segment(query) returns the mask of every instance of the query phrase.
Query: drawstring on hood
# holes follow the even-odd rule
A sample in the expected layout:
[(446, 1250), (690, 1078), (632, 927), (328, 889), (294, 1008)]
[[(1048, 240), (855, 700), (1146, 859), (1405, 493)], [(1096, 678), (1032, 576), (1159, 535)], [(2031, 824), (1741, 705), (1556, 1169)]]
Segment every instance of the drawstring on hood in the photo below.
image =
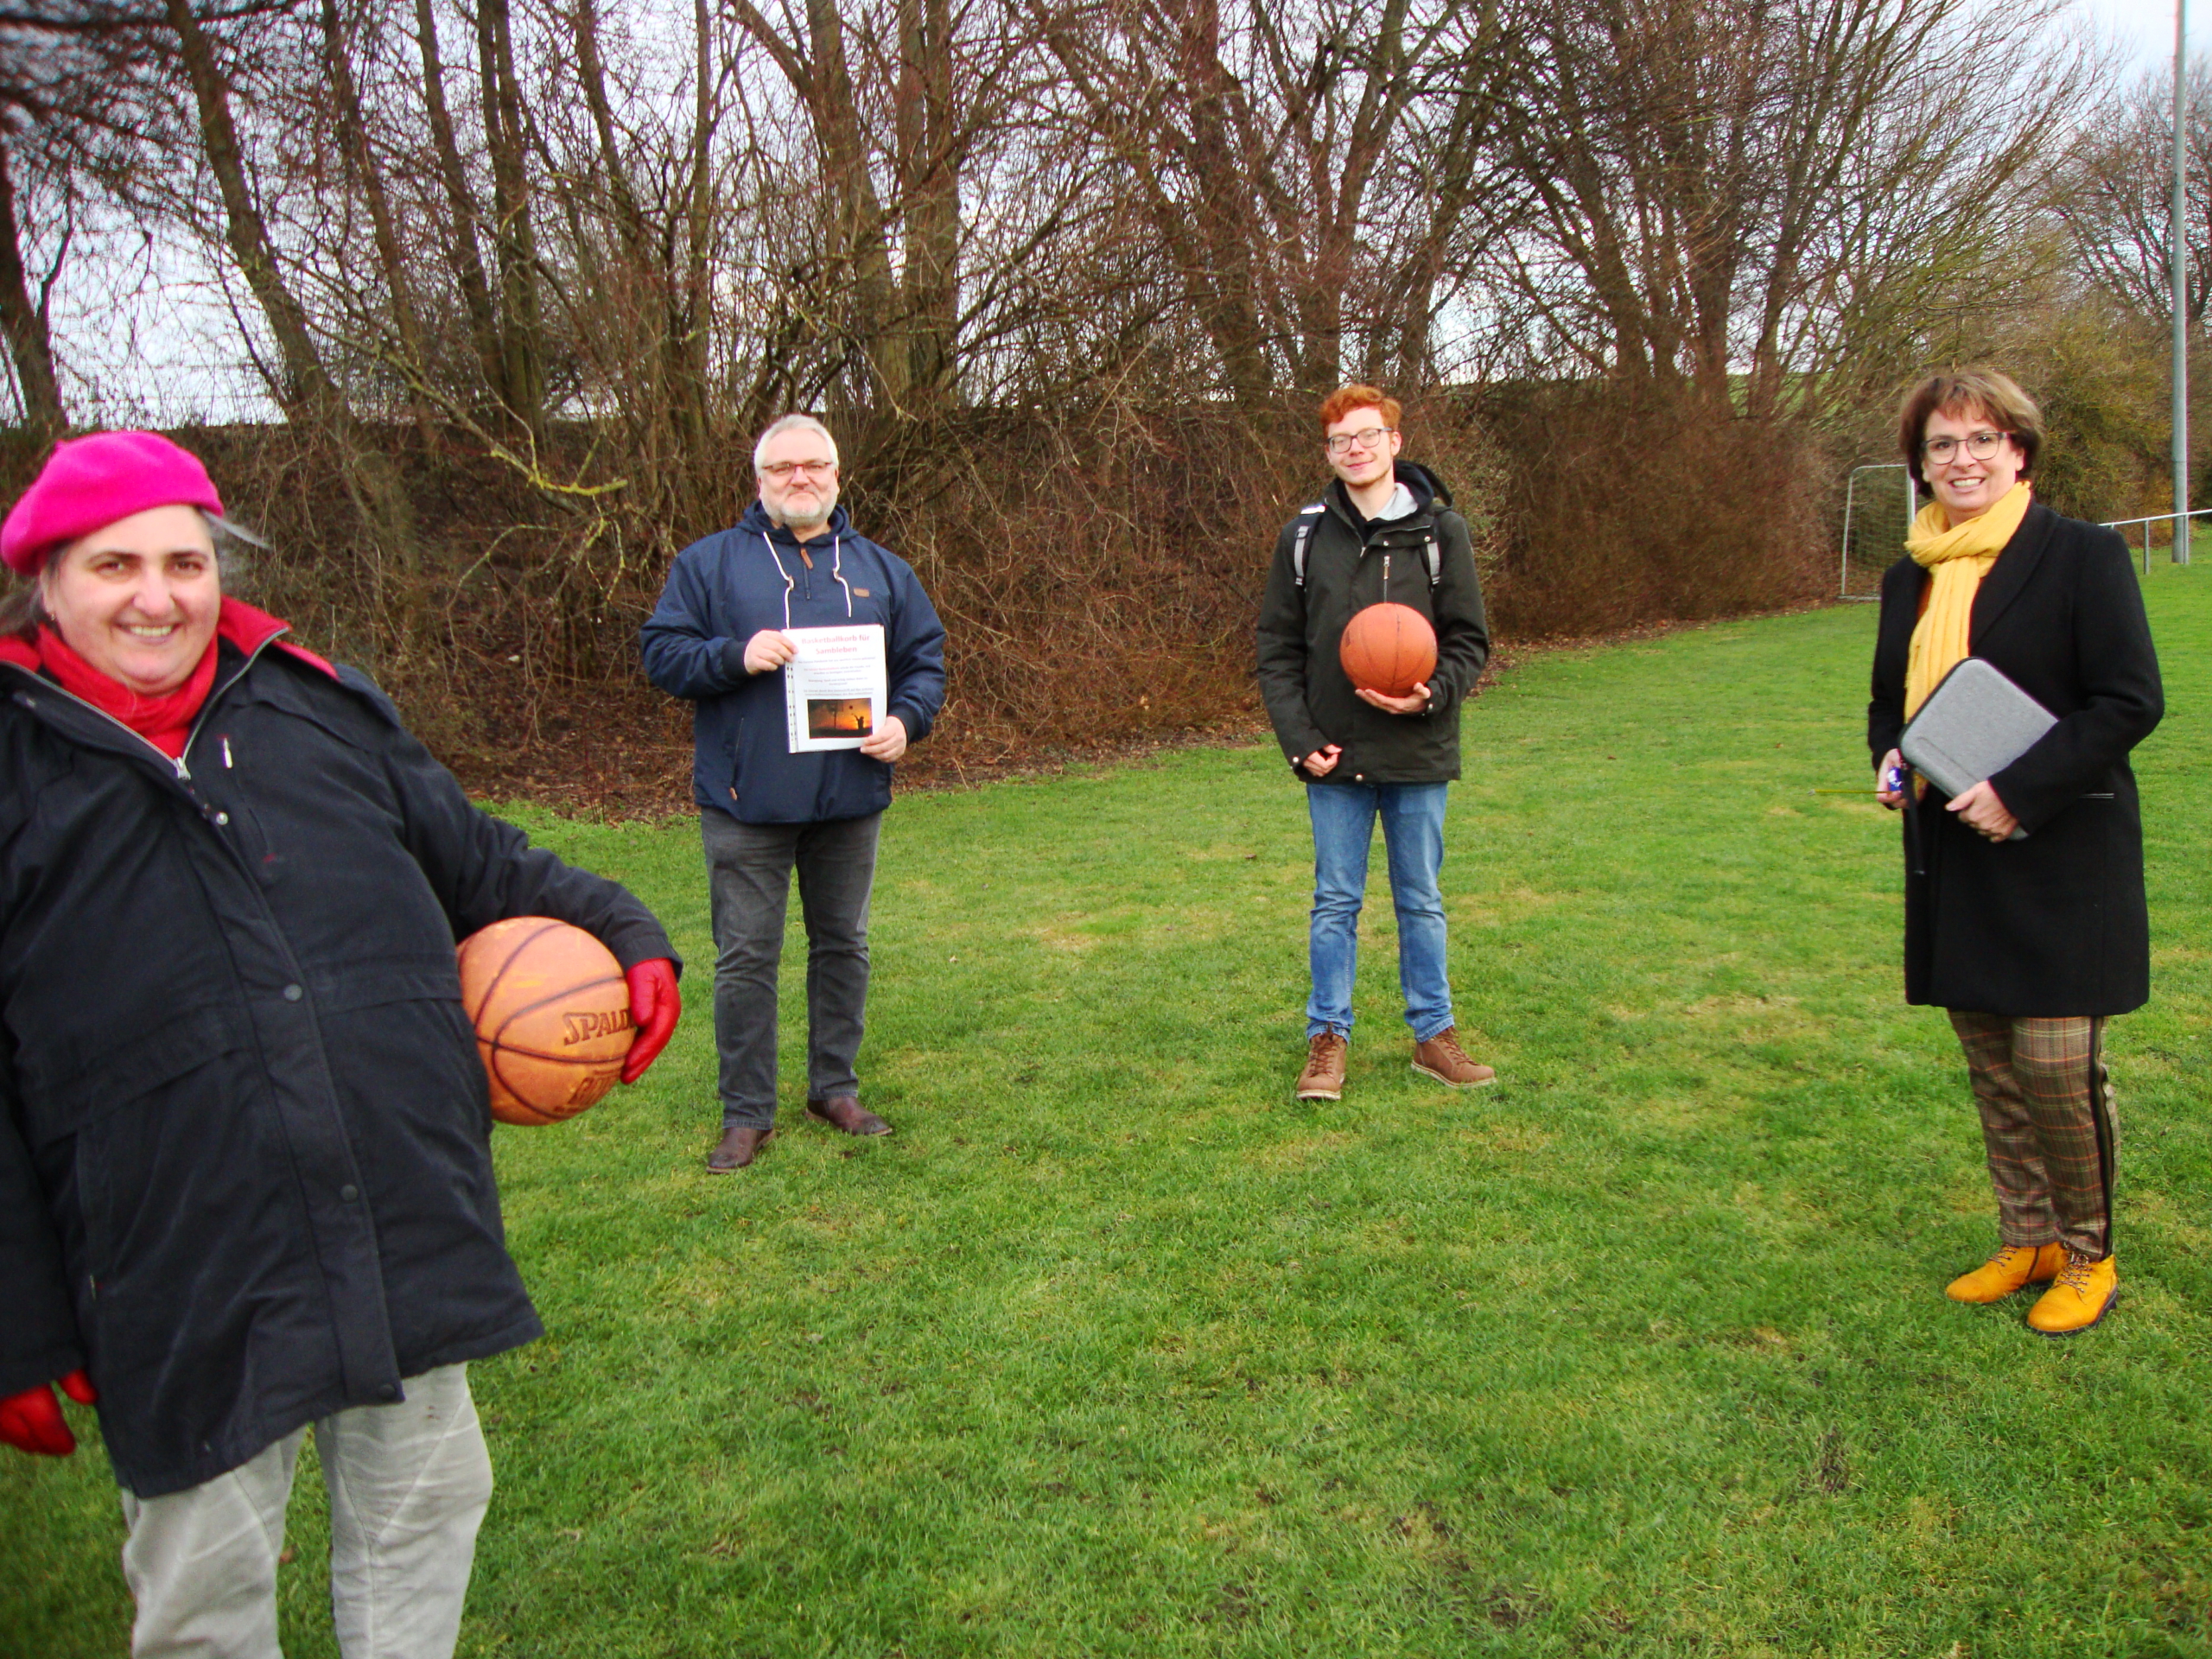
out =
[[(759, 536), (774, 562), (783, 582), (783, 628), (791, 627), (790, 601), (797, 580), (782, 557), (779, 541), (804, 555), (804, 544), (787, 527), (770, 518), (765, 508), (757, 499), (741, 521), (739, 528)], [(832, 578), (843, 591), (847, 619), (854, 617), (853, 593), (842, 571), (842, 535), (850, 524), (842, 506), (835, 507), (826, 526), (832, 540)]]

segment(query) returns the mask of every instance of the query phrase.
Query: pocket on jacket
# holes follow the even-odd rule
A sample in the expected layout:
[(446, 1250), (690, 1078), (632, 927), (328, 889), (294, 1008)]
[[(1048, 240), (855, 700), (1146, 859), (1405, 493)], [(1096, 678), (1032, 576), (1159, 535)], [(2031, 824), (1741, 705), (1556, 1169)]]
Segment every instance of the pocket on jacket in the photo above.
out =
[(325, 1013), (342, 1013), (419, 1000), (447, 1001), (459, 1007), (461, 994), (457, 959), (448, 955), (439, 958), (423, 957), (396, 962), (387, 957), (371, 963), (335, 964), (317, 971), (311, 982), (318, 1009)]
[(131, 1038), (104, 1038), (98, 1046), (55, 1039), (23, 1045), (16, 1060), (20, 1091), (33, 1135), (41, 1141), (71, 1132), (141, 1097), (157, 1093), (208, 1063), (250, 1048), (253, 1036), (236, 1011), (219, 1004), (183, 1010)]
[(746, 717), (739, 716), (722, 745), (725, 765), (724, 792), (734, 807), (738, 802), (742, 784), (745, 745), (748, 722)]
[(73, 1147), (78, 1193), (90, 1268), (104, 1301), (111, 1301), (139, 1267), (171, 1268), (205, 1243), (211, 1227), (230, 1239), (235, 1255), (247, 1253), (244, 1241), (269, 1207), (268, 1176), (290, 1163), (252, 1077), (255, 1068), (236, 1050), (202, 1053), (192, 1064), (166, 1066), (161, 1077), (141, 1077), (137, 1087), (83, 1115)]

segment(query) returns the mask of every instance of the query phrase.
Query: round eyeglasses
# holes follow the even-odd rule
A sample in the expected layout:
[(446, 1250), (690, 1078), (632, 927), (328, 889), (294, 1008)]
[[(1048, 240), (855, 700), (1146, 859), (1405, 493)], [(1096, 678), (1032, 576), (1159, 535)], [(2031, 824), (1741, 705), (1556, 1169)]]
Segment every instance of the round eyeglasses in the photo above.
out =
[(1370, 451), (1377, 448), (1387, 435), (1395, 429), (1379, 427), (1371, 427), (1351, 433), (1332, 434), (1327, 436), (1325, 447), (1329, 454), (1339, 456), (1349, 453), (1355, 445), (1363, 449)]
[(1975, 461), (1987, 461), (1994, 456), (2004, 442), (2014, 435), (2005, 432), (1984, 430), (1970, 434), (1963, 439), (1946, 436), (1926, 440), (1921, 444), (1921, 455), (1924, 462), (1941, 465), (1953, 461), (1962, 446), (1967, 456)]

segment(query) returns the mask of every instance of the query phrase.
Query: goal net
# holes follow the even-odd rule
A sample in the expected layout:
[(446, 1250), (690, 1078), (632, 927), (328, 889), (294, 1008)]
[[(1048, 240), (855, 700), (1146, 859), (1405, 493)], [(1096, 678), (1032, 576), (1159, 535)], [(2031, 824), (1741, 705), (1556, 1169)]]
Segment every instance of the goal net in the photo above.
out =
[(1849, 474), (1841, 541), (1840, 594), (1842, 599), (1870, 601), (1878, 598), (1881, 575), (1902, 556), (1904, 537), (1919, 505), (1915, 486), (1905, 467), (1900, 463), (1860, 466)]

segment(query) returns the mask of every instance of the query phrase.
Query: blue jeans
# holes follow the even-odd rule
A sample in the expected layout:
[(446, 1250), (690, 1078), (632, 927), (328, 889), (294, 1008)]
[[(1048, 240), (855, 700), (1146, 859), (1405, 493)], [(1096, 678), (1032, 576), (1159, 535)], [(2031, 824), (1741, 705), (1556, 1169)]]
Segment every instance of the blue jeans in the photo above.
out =
[(1348, 1035), (1352, 1025), (1357, 919), (1362, 906), (1374, 823), (1381, 817), (1399, 936), (1399, 965), (1408, 1024), (1420, 1043), (1454, 1025), (1446, 968), (1446, 934), (1439, 881), (1447, 784), (1378, 785), (1348, 783), (1307, 785), (1316, 857), (1316, 881), (1310, 934), (1312, 995), (1306, 1010), (1308, 1039), (1327, 1029)]

